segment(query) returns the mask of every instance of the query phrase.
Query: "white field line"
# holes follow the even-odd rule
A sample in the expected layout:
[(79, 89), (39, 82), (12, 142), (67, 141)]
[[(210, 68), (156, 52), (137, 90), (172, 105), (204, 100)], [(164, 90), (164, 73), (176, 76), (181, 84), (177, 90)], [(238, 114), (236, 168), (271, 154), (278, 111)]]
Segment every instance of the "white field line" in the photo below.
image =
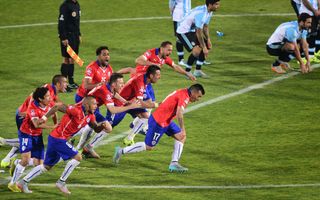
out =
[[(189, 185), (191, 186), (181, 185), (172, 186), (166, 185), (113, 185), (101, 185), (81, 184), (68, 184), (68, 187), (81, 188), (112, 188), (133, 189), (206, 189), (223, 190), (232, 189), (236, 190), (241, 189), (260, 189), (281, 188), (292, 188), (313, 187), (320, 187), (320, 183), (315, 183), (311, 184), (279, 184), (257, 185), (241, 185), (219, 186), (215, 186), (213, 185), (205, 186)], [(56, 187), (55, 184), (28, 184), (32, 186), (51, 187)]]
[[(152, 20), (156, 20), (171, 19), (171, 17), (169, 16), (161, 16), (157, 17), (148, 17), (128, 18), (124, 18), (108, 19), (88, 20), (81, 20), (81, 23), (96, 23), (113, 22), (132, 21)], [(263, 13), (259, 14), (258, 12), (257, 14), (251, 13), (253, 14), (247, 13), (243, 13), (245, 14), (228, 14), (222, 15), (218, 14), (213, 16), (218, 17), (255, 17), (274, 16), (295, 16), (295, 14), (293, 13)], [(57, 22), (48, 22), (44, 23), (24, 24), (14, 25), (10, 25), (0, 26), (0, 29), (7, 29), (20, 28), (31, 27), (46, 26), (57, 25)]]
[[(268, 85), (278, 82), (296, 75), (300, 74), (301, 73), (295, 71), (284, 75), (274, 78), (258, 84), (253, 85), (248, 87), (228, 94), (214, 98), (204, 102), (197, 104), (193, 106), (187, 107), (185, 113), (189, 113), (190, 112), (209, 105), (237, 96), (247, 93), (253, 90), (260, 89)], [(126, 131), (110, 137), (105, 140), (100, 142), (97, 146), (106, 145), (119, 139), (127, 135), (131, 131), (129, 130), (127, 131)], [(312, 69), (319, 68), (320, 64), (312, 65)]]

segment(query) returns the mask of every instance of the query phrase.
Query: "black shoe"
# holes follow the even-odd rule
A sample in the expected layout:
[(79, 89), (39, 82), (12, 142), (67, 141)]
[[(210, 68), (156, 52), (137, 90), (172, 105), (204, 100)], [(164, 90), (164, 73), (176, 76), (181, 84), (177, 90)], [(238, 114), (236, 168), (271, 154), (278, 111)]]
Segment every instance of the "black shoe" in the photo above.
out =
[(78, 84), (74, 83), (67, 85), (72, 89), (76, 89), (80, 86)]
[(66, 92), (69, 93), (73, 92), (73, 90), (68, 86), (67, 85)]

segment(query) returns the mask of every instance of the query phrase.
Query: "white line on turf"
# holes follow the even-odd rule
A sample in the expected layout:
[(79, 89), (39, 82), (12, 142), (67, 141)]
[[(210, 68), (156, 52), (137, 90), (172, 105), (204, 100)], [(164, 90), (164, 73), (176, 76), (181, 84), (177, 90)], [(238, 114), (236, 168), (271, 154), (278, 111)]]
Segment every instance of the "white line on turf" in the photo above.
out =
[[(232, 97), (233, 97), (247, 93), (253, 90), (260, 89), (266, 86), (283, 80), (301, 73), (295, 71), (284, 75), (274, 78), (258, 84), (252, 85), (248, 87), (231, 93), (221, 96), (217, 97), (201, 103), (188, 107), (185, 112), (186, 113), (190, 112), (209, 105), (228, 99)], [(105, 140), (99, 143), (97, 146), (105, 145), (115, 141), (127, 135), (131, 131), (129, 130), (127, 131), (108, 138)], [(320, 67), (320, 63), (312, 66), (313, 69), (318, 68)]]
[[(81, 23), (95, 23), (112, 22), (131, 21), (151, 20), (156, 20), (171, 19), (171, 17), (167, 16), (161, 16), (157, 17), (147, 17), (129, 18), (125, 18), (109, 19), (89, 20), (81, 20)], [(250, 17), (279, 16), (295, 16), (295, 14), (291, 13), (245, 13), (243, 14), (231, 14), (220, 15), (218, 14), (214, 16), (216, 17)], [(20, 28), (31, 27), (46, 26), (57, 25), (57, 22), (49, 22), (45, 23), (26, 24), (14, 25), (10, 25), (0, 26), (0, 29), (5, 29)]]
[[(281, 188), (291, 188), (312, 187), (320, 187), (320, 183), (312, 183), (310, 184), (279, 184), (257, 185), (241, 185), (219, 186), (210, 185), (204, 186), (199, 186), (193, 185), (195, 186), (189, 185), (191, 186), (183, 185), (170, 186), (168, 185), (116, 185), (101, 185), (81, 184), (70, 184), (66, 185), (69, 187), (86, 188), (113, 188), (134, 189), (213, 189), (217, 190), (236, 189), (234, 190), (241, 189), (260, 189)], [(51, 187), (55, 187), (55, 184), (29, 184), (32, 186)]]

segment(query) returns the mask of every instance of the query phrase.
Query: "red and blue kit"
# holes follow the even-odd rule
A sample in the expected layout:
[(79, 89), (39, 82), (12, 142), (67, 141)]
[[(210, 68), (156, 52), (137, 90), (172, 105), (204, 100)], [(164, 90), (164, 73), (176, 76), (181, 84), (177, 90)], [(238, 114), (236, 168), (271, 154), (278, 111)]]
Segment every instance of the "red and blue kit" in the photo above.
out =
[[(91, 84), (95, 84), (105, 81), (103, 82), (108, 82), (113, 72), (111, 65), (109, 65), (104, 69), (101, 67), (100, 66), (99, 61), (95, 61), (93, 62), (92, 62), (86, 67), (85, 76), (84, 78), (88, 78), (92, 80)], [(85, 97), (90, 90), (85, 89), (84, 87), (84, 83), (82, 81), (82, 83), (78, 90), (77, 91), (77, 95), (81, 97)]]
[[(162, 65), (166, 64), (170, 66), (171, 67), (173, 67), (174, 62), (173, 61), (170, 57), (167, 57), (164, 59), (160, 57), (159, 56), (160, 52), (160, 48), (155, 48), (148, 50), (143, 54), (144, 56), (147, 60), (156, 64), (159, 64), (162, 68)], [(137, 65), (136, 68), (136, 73), (138, 74), (142, 73), (146, 73), (147, 70), (149, 66), (143, 65)]]
[(94, 122), (96, 117), (92, 114), (85, 115), (84, 110), (81, 103), (74, 105), (69, 105), (59, 124), (50, 134), (53, 137), (67, 140), (73, 135), (79, 131), (79, 130), (90, 122)]

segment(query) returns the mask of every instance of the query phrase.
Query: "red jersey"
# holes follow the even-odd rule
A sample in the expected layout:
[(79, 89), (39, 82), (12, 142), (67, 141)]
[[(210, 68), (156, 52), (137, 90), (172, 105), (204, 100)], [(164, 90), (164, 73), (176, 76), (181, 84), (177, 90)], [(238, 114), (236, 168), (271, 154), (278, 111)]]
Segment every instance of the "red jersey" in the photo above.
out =
[[(50, 98), (51, 100), (50, 105), (53, 106), (54, 104), (54, 102), (56, 102), (58, 98), (55, 86), (53, 84), (49, 84), (49, 83), (42, 86), (43, 87), (49, 88), (48, 89), (50, 94)], [(26, 112), (28, 107), (33, 100), (32, 95), (31, 93), (25, 100), (23, 104), (18, 108), (19, 112)]]
[[(107, 82), (108, 82), (113, 72), (113, 70), (110, 64), (104, 69), (101, 67), (100, 66), (98, 61), (93, 61), (86, 67), (85, 76), (84, 78), (87, 78), (92, 80), (91, 84), (96, 84), (102, 82), (102, 81)], [(90, 90), (85, 89), (83, 80), (82, 83), (78, 89), (77, 91), (77, 95), (81, 97), (85, 97), (88, 93)]]
[[(124, 98), (125, 100), (129, 101), (135, 98), (138, 99), (143, 99), (143, 96), (146, 90), (147, 84), (147, 78), (145, 74), (140, 74), (129, 79), (128, 81), (121, 90), (120, 92), (120, 96)], [(115, 99), (116, 105), (122, 105), (122, 103), (117, 99)]]
[[(174, 63), (170, 57), (167, 57), (164, 59), (160, 57), (159, 56), (160, 52), (160, 48), (154, 48), (149, 50), (148, 50), (143, 54), (146, 58), (149, 61), (160, 65), (161, 68), (163, 64), (166, 64), (170, 66), (172, 68)], [(143, 65), (137, 65), (136, 68), (136, 72), (137, 74), (142, 73), (146, 73), (147, 70), (149, 66)]]
[(42, 128), (35, 128), (32, 121), (34, 119), (39, 119), (48, 112), (51, 108), (51, 106), (47, 106), (43, 108), (40, 107), (39, 103), (33, 100), (28, 107), (26, 116), (21, 125), (20, 130), (22, 132), (29, 135), (34, 136), (40, 136), (42, 133)]
[(68, 140), (69, 138), (90, 122), (92, 122), (96, 121), (95, 118), (94, 114), (91, 114), (85, 115), (84, 111), (82, 107), (82, 103), (78, 103), (78, 104), (68, 106), (68, 107), (60, 122), (56, 128), (50, 133), (51, 136), (55, 138)]
[(176, 113), (178, 106), (182, 107), (184, 110), (189, 102), (189, 93), (188, 89), (181, 89), (175, 91), (167, 96), (162, 102), (158, 108), (156, 109), (152, 115), (159, 126), (165, 127), (169, 125), (172, 120), (176, 117)]
[(99, 108), (102, 105), (114, 105), (114, 101), (113, 98), (114, 96), (110, 90), (110, 85), (108, 84), (103, 84), (105, 85), (98, 86), (92, 89), (87, 95), (94, 96), (97, 102)]

